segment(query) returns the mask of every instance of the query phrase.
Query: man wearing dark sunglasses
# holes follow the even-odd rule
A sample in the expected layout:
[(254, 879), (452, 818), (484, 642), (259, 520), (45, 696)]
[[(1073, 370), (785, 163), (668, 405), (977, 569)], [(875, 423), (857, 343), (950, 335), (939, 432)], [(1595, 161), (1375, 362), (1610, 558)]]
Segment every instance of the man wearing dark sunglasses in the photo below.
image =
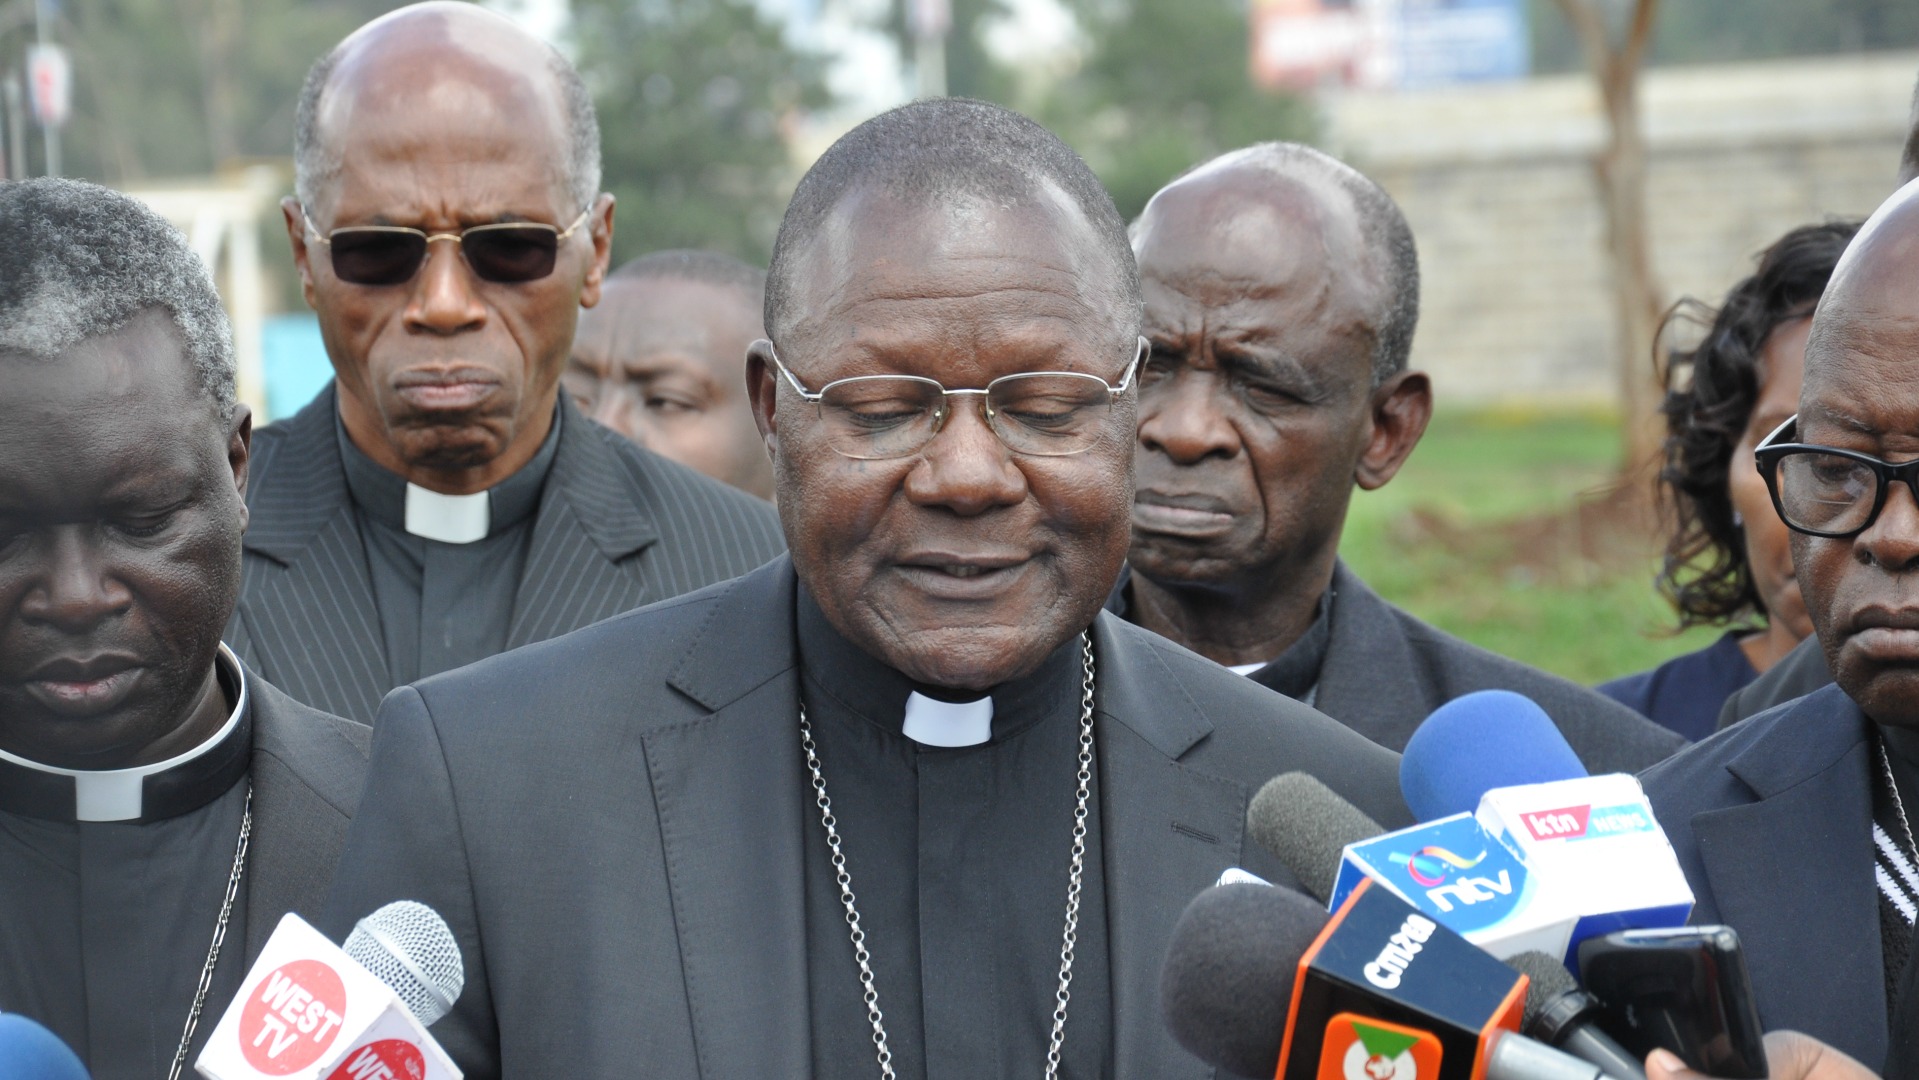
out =
[(770, 509), (616, 437), (586, 419), (557, 390), (581, 307), (598, 303), (613, 229), (613, 197), (599, 191), (598, 124), (577, 72), (550, 47), (476, 5), (419, 3), (366, 25), (320, 60), (308, 76), (296, 117), (296, 194), (283, 208), (302, 288), (318, 319), (337, 379), (303, 412), (257, 433), (244, 592), (229, 632), (233, 647), (301, 701), (368, 722), (387, 689), (747, 571), (781, 550)]
[(1907, 806), (1919, 812), (1919, 366), (1919, 181), (1897, 192), (1865, 225), (1844, 255), (1814, 316), (1798, 413), (1765, 439), (1754, 456), (1782, 520), (1793, 532), (1792, 562), (1835, 684), (1752, 717), (1648, 771), (1643, 781), (1697, 894), (1694, 921), (1728, 923), (1739, 931), (1765, 1027), (1804, 1030), (1887, 1076), (1912, 1076), (1919, 1063), (1919, 970), (1913, 965), (1913, 924), (1919, 912), (1919, 861)]

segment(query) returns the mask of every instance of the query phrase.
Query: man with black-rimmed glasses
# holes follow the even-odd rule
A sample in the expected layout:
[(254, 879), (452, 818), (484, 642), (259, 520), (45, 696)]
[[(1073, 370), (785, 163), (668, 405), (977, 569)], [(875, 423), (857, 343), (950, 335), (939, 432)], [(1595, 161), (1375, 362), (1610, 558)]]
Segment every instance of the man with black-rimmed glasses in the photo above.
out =
[(387, 689), (751, 570), (781, 550), (771, 509), (619, 438), (583, 417), (558, 389), (581, 307), (598, 302), (612, 238), (613, 198), (599, 190), (598, 124), (579, 76), (559, 54), (502, 18), (468, 4), (416, 4), (365, 26), (321, 59), (308, 76), (296, 117), (296, 193), (283, 210), (305, 298), (315, 311), (337, 379), (303, 412), (257, 435), (244, 594), (227, 636), (242, 656), (305, 702), (369, 722)]
[(1644, 782), (1698, 897), (1694, 921), (1727, 923), (1739, 931), (1765, 1026), (1806, 1031), (1888, 1076), (1909, 1076), (1917, 1066), (1912, 925), (1919, 910), (1919, 868), (1907, 806), (1919, 807), (1919, 288), (1919, 182), (1904, 187), (1867, 222), (1841, 260), (1814, 317), (1798, 414), (1763, 441), (1752, 464), (1766, 480), (1781, 519), (1793, 532), (1793, 558), (1802, 593), (1836, 683), (1743, 721), (1645, 773)]

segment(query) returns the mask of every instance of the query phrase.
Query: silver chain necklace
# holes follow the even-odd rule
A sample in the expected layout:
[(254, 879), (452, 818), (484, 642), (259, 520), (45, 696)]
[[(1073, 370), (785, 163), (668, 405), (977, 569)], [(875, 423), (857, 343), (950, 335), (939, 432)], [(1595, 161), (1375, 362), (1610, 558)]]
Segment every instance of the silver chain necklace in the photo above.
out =
[[(1084, 676), (1078, 751), (1077, 787), (1066, 910), (1058, 985), (1044, 1073), (1046, 1080), (1055, 1080), (1059, 1070), (1067, 1015), (1082, 888), (1090, 785), (1094, 750), (1093, 717), (1095, 679), (1093, 655), (1088, 635), (1081, 633)], [(812, 732), (803, 703), (799, 707), (799, 726), (802, 744), (825, 834), (855, 957), (882, 1080), (894, 1080), (895, 1074), (866, 941), (856, 904), (851, 879), (825, 785)]]
[(168, 1080), (180, 1080), (198, 1023), (201, 1016), (224, 940), (244, 868), (251, 830), (251, 800), (254, 792), (249, 784), (234, 858), (216, 927), (200, 976), (192, 1006), (174, 1059), (168, 1073)]
[(1919, 845), (1915, 844), (1914, 836), (1890, 765), (1888, 750), (1882, 735), (1877, 741), (1880, 762), (1901, 828), (1906, 846), (1901, 854), (1919, 854)]

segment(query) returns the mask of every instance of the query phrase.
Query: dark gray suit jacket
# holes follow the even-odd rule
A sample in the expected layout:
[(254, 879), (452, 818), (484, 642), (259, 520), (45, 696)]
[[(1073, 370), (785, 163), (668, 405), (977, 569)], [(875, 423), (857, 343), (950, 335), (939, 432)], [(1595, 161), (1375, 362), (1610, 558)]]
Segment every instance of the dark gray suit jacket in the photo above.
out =
[(1687, 744), (1683, 738), (1590, 689), (1472, 645), (1435, 628), (1383, 600), (1342, 563), (1335, 569), (1329, 645), (1313, 705), (1378, 743), (1401, 751), (1417, 726), (1437, 707), (1463, 694), (1482, 689), (1509, 689), (1536, 701), (1553, 720), (1591, 773), (1637, 772), (1665, 758)]
[(1781, 704), (1797, 699), (1834, 682), (1821, 643), (1815, 635), (1804, 640), (1770, 669), (1727, 698), (1720, 711), (1717, 727), (1723, 729)]
[[(627, 610), (736, 576), (766, 562), (785, 548), (772, 506), (648, 452), (582, 416), (563, 393), (564, 424), (537, 515), (509, 629), (508, 648), (552, 637)], [(328, 712), (370, 723), (392, 686), (365, 551), (348, 493), (335, 430), (335, 390), (331, 385), (295, 416), (257, 431), (253, 443), (242, 593), (225, 638), (240, 657), (295, 698)]]
[(247, 918), (246, 961), (252, 963), (284, 913), (294, 911), (309, 921), (315, 920), (346, 839), (348, 824), (358, 803), (367, 768), (372, 731), (366, 725), (332, 716), (298, 703), (250, 670), (247, 683), (254, 731), (249, 778), (253, 786), (253, 823), (244, 881)]
[(1874, 743), (1866, 718), (1838, 686), (1830, 686), (1725, 729), (1646, 772), (1641, 780), (1697, 897), (1691, 920), (1697, 924), (1725, 923), (1738, 931), (1764, 1027), (1796, 1029), (1830, 1043), (1878, 1072), (1887, 1056), (1888, 1032), (1871, 825)]
[[(398, 897), (420, 899), (447, 917), (466, 960), (466, 990), (434, 1032), (472, 1080), (509, 1076), (641, 1077), (800, 1080), (811, 1070), (802, 835), (819, 824), (807, 795), (797, 729), (796, 576), (783, 558), (748, 576), (396, 690), (381, 709), (366, 800), (355, 820), (322, 928), (343, 935), (360, 915)], [(1098, 665), (1097, 741), (1118, 1080), (1201, 1080), (1211, 1071), (1172, 1042), (1159, 1013), (1157, 978), (1173, 922), (1189, 899), (1235, 863), (1284, 881), (1290, 877), (1245, 837), (1245, 808), (1256, 786), (1283, 770), (1307, 770), (1389, 826), (1408, 821), (1397, 788), (1397, 758), (1337, 723), (1106, 613), (1093, 626)]]

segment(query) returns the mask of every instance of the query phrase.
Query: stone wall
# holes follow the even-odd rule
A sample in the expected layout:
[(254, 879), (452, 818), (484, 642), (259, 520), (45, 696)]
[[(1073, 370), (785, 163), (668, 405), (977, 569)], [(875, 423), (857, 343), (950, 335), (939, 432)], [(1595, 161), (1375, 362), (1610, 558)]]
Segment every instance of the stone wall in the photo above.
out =
[[(1404, 208), (1420, 245), (1424, 289), (1413, 363), (1432, 373), (1442, 402), (1603, 402), (1615, 399), (1617, 382), (1610, 276), (1591, 158), (1605, 136), (1595, 90), (1583, 75), (1415, 94), (1350, 94), (1325, 101), (1326, 146), (1385, 186)], [(1907, 124), (1919, 52), (1650, 71), (1643, 77), (1641, 98), (1652, 162), (1649, 194), (1657, 274), (1667, 299), (1690, 295), (1713, 301), (1752, 267), (1753, 254), (1795, 225), (1837, 216), (1863, 217), (1891, 192)], [(1650, 342), (1636, 351), (1650, 363)]]

